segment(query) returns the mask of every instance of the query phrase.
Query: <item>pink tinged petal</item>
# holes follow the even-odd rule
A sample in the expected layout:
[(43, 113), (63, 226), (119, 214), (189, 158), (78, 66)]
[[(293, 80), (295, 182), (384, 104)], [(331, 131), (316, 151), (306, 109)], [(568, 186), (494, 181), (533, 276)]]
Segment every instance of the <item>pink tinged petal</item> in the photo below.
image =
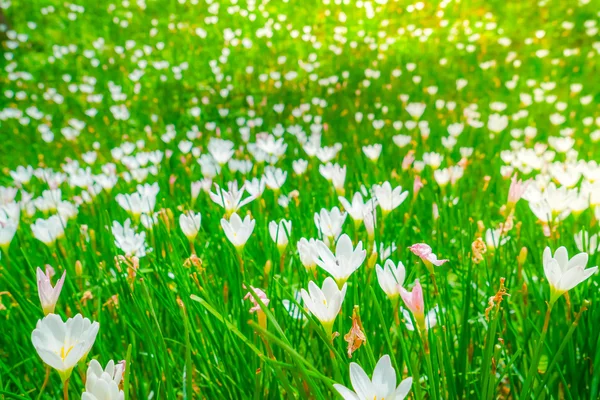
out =
[(372, 383), (378, 393), (378, 397), (385, 398), (391, 395), (395, 391), (396, 383), (396, 373), (391, 364), (391, 361), (389, 355), (384, 355), (379, 360), (375, 367), (372, 378)]
[(587, 253), (583, 252), (576, 255), (572, 258), (571, 258), (566, 267), (566, 270), (562, 272), (564, 272), (573, 268), (578, 267), (585, 268), (588, 262), (589, 257)]
[(410, 391), (412, 384), (412, 377), (408, 377), (401, 382), (396, 389), (395, 394), (394, 400), (402, 400), (407, 396)]
[(414, 312), (413, 309), (413, 304), (412, 293), (401, 287), (399, 290), (402, 298), (405, 304), (408, 309)]
[(586, 269), (582, 267), (575, 267), (565, 272), (560, 282), (561, 290), (568, 291), (575, 287), (581, 283), (586, 280), (597, 271), (597, 267)]
[(374, 397), (375, 391), (372, 383), (367, 375), (364, 371), (359, 365), (355, 363), (350, 363), (350, 378), (353, 388), (360, 399), (370, 399)]
[(338, 384), (333, 384), (334, 387), (342, 397), (345, 400), (360, 400), (360, 398), (353, 392), (349, 389), (342, 385)]
[(413, 297), (413, 305), (415, 309), (419, 314), (423, 314), (424, 312), (424, 303), (422, 287), (419, 281), (420, 280), (416, 280), (415, 286), (414, 286), (412, 295)]

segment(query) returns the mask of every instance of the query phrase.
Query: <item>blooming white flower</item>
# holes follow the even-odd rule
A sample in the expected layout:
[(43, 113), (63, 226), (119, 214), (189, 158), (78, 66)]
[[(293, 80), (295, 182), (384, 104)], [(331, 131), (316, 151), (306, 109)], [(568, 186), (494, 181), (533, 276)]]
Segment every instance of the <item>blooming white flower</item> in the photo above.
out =
[(276, 191), (280, 189), (285, 182), (287, 177), (287, 171), (284, 171), (281, 169), (270, 166), (266, 166), (264, 173), (263, 178), (267, 187), (272, 190)]
[(42, 319), (38, 321), (36, 327), (32, 333), (31, 339), (34, 347), (44, 363), (57, 370), (63, 383), (69, 378), (73, 369), (78, 362), (86, 358), (96, 338), (99, 328), (99, 322), (93, 322), (79, 314), (63, 323), (61, 316), (54, 314), (49, 314)]
[(291, 232), (292, 226), (292, 221), (283, 219), (278, 223), (275, 221), (271, 221), (269, 224), (269, 232), (272, 239), (277, 245), (279, 251), (283, 252), (287, 246)]
[(359, 226), (362, 222), (364, 218), (364, 210), (366, 205), (360, 192), (356, 192), (352, 198), (352, 203), (342, 196), (339, 196), (338, 199), (344, 208), (344, 209), (350, 216), (354, 220), (355, 226)]
[(215, 182), (215, 193), (211, 192), (209, 194), (212, 201), (225, 209), (228, 216), (236, 212), (242, 207), (255, 199), (252, 195), (242, 200), (245, 189), (244, 184), (238, 191), (238, 185), (235, 181), (228, 184), (228, 192), (218, 186)]
[(402, 262), (398, 262), (397, 266), (394, 265), (393, 260), (386, 260), (383, 269), (378, 263), (376, 266), (376, 272), (379, 285), (391, 301), (397, 299), (400, 294), (400, 288), (403, 286), (406, 275), (406, 271)]
[(131, 226), (131, 220), (127, 219), (122, 226), (118, 221), (113, 221), (112, 229), (112, 233), (115, 238), (115, 246), (124, 252), (128, 256), (135, 256), (142, 259), (146, 254), (146, 244), (145, 242), (146, 232), (137, 233)]
[(131, 194), (117, 194), (115, 198), (120, 206), (134, 217), (139, 217), (142, 213), (149, 214), (153, 214), (156, 203), (156, 198), (159, 191), (158, 183), (154, 183), (153, 185), (146, 184), (146, 185), (137, 185), (137, 191)]
[(314, 221), (317, 228), (322, 235), (330, 240), (334, 240), (341, 234), (342, 226), (346, 218), (347, 213), (341, 213), (338, 207), (332, 207), (334, 208), (330, 211), (324, 208), (318, 213), (314, 213)]
[(502, 229), (487, 229), (485, 233), (485, 239), (486, 245), (489, 250), (493, 250), (503, 245), (510, 240), (510, 236), (503, 235)]
[(234, 143), (228, 140), (224, 140), (219, 138), (212, 137), (209, 142), (207, 147), (209, 152), (215, 161), (221, 165), (221, 166), (227, 163), (234, 153)]
[(317, 242), (317, 249), (319, 256), (316, 264), (331, 275), (337, 281), (339, 285), (345, 283), (352, 273), (358, 269), (362, 264), (366, 257), (366, 250), (364, 250), (360, 241), (354, 249), (351, 239), (347, 234), (343, 234), (337, 242), (335, 254), (322, 242)]
[(107, 364), (104, 370), (96, 359), (92, 359), (88, 367), (86, 375), (85, 391), (82, 395), (82, 400), (124, 400), (124, 392), (119, 388), (124, 372), (124, 366), (122, 363), (116, 364), (111, 359)]
[(233, 213), (230, 217), (229, 221), (224, 218), (221, 221), (221, 225), (228, 239), (234, 246), (236, 250), (241, 251), (252, 233), (255, 226), (255, 221), (248, 215), (242, 220), (237, 213)]
[(403, 400), (409, 393), (412, 383), (412, 377), (406, 378), (396, 387), (397, 378), (395, 370), (393, 369), (389, 355), (384, 355), (379, 360), (375, 367), (371, 380), (363, 369), (356, 363), (350, 363), (350, 378), (354, 391), (351, 390), (340, 384), (334, 384), (334, 387), (345, 400), (388, 400)]
[(340, 310), (346, 293), (347, 286), (345, 283), (340, 291), (335, 281), (331, 277), (327, 277), (324, 282), (321, 290), (312, 280), (308, 285), (308, 293), (305, 289), (301, 289), (301, 296), (310, 312), (321, 322), (327, 333), (331, 336), (334, 322)]
[(56, 214), (47, 219), (37, 219), (31, 226), (32, 231), (35, 238), (50, 246), (54, 244), (56, 240), (64, 236), (64, 226), (65, 222), (59, 218)]
[(18, 222), (8, 219), (4, 220), (0, 215), (0, 248), (7, 252), (11, 242), (15, 235), (18, 227)]
[(589, 235), (589, 232), (582, 230), (574, 235), (574, 239), (577, 249), (581, 252), (586, 252), (590, 255), (594, 255), (596, 252), (600, 251), (600, 244), (598, 240), (598, 234)]
[(566, 247), (558, 247), (553, 256), (550, 247), (546, 247), (543, 253), (543, 262), (544, 272), (551, 289), (551, 293), (550, 304), (552, 304), (565, 293), (590, 277), (598, 270), (597, 266), (591, 268), (585, 269), (588, 261), (588, 254), (584, 252), (580, 253), (569, 259)]
[[(435, 327), (437, 325), (437, 321), (438, 307), (436, 306), (428, 312), (425, 316), (425, 329), (428, 330)], [(411, 312), (403, 308), (402, 311), (403, 316), (406, 328), (410, 331), (414, 331), (415, 329), (414, 325), (411, 318)]]
[(334, 164), (328, 163), (325, 165), (319, 165), (319, 171), (323, 177), (333, 184), (334, 188), (338, 194), (343, 195), (344, 191), (344, 187), (346, 175), (346, 166), (341, 167), (339, 164)]
[(380, 185), (374, 185), (373, 188), (374, 194), (381, 209), (383, 213), (384, 217), (404, 202), (404, 201), (408, 196), (408, 191), (402, 191), (402, 187), (400, 185), (392, 190), (391, 184), (387, 181)]
[(198, 233), (200, 228), (201, 222), (201, 213), (195, 213), (192, 211), (188, 211), (180, 215), (179, 220), (179, 224), (181, 229), (186, 237), (190, 240), (194, 240)]
[(363, 153), (373, 162), (377, 161), (380, 156), (382, 149), (382, 145), (378, 143), (376, 144), (363, 146), (362, 149)]
[(318, 249), (317, 245), (318, 239), (309, 239), (301, 238), (297, 245), (297, 249), (299, 254), (300, 259), (303, 265), (307, 270), (312, 271), (314, 270), (317, 264), (318, 257)]

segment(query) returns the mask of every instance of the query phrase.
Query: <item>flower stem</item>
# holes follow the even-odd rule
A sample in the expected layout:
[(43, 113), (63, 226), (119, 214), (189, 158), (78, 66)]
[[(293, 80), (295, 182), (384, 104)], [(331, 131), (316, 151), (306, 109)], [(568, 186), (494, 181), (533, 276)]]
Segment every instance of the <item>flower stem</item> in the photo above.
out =
[(63, 384), (63, 398), (64, 400), (68, 400), (68, 391), (69, 383), (70, 379), (66, 379)]
[(51, 368), (50, 366), (46, 366), (46, 372), (44, 381), (37, 398), (38, 400), (41, 399), (42, 396), (49, 381), (50, 376)]
[(542, 331), (534, 352), (532, 361), (524, 384), (522, 389), (520, 399), (527, 399), (529, 395), (534, 378), (537, 374), (536, 372), (542, 353), (544, 341), (547, 333), (550, 319), (551, 311), (553, 307), (554, 302), (550, 302), (547, 309), (543, 326)]

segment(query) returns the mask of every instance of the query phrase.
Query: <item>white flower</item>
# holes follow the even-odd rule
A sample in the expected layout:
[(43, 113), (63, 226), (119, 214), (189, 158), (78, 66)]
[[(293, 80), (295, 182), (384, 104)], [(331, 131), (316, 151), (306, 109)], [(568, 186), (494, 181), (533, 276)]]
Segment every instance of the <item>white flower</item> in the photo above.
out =
[(124, 400), (124, 392), (118, 388), (122, 379), (124, 371), (124, 365), (120, 363), (116, 365), (111, 359), (104, 370), (96, 359), (92, 359), (88, 367), (86, 375), (85, 391), (82, 395), (82, 400)]
[(211, 200), (225, 209), (227, 214), (229, 215), (238, 211), (242, 207), (255, 199), (252, 195), (242, 200), (245, 189), (244, 184), (238, 191), (238, 185), (236, 181), (228, 183), (228, 191), (221, 189), (218, 184), (215, 183), (215, 193), (211, 192), (209, 193)]
[(354, 250), (350, 237), (344, 233), (339, 239), (336, 245), (335, 254), (322, 242), (317, 242), (317, 247), (319, 258), (316, 264), (331, 275), (340, 284), (346, 282), (350, 275), (361, 266), (366, 257), (366, 252), (362, 246), (362, 242), (359, 242)]
[(292, 167), (296, 175), (301, 175), (305, 173), (307, 169), (308, 165), (308, 161), (303, 159), (297, 159), (299, 160), (294, 160), (292, 163)]
[(598, 240), (598, 234), (594, 234), (590, 236), (587, 231), (582, 230), (575, 234), (574, 238), (577, 249), (582, 252), (586, 252), (590, 255), (594, 255), (596, 252), (600, 251), (600, 244)]
[(509, 239), (510, 241), (510, 236), (503, 235), (502, 229), (487, 229), (485, 233), (485, 239), (486, 245), (489, 250), (493, 250), (505, 244)]
[(339, 164), (334, 164), (328, 163), (325, 165), (319, 165), (319, 171), (323, 177), (333, 184), (334, 188), (338, 194), (343, 194), (346, 175), (346, 166), (341, 167)]
[(382, 149), (382, 145), (380, 144), (375, 144), (371, 145), (363, 146), (362, 149), (363, 153), (372, 161), (377, 161), (380, 156)]
[[(437, 324), (437, 319), (438, 307), (436, 306), (428, 312), (425, 316), (425, 328), (428, 330), (435, 327)], [(410, 331), (414, 331), (415, 329), (411, 317), (411, 313), (407, 310), (403, 308), (402, 312), (405, 323), (406, 328)]]
[(3, 221), (0, 215), (0, 248), (4, 249), (4, 251), (8, 251), (8, 248), (12, 240), (16, 233), (18, 226), (18, 222), (10, 220)]
[(249, 194), (254, 198), (259, 198), (263, 193), (265, 189), (266, 186), (265, 179), (253, 178), (254, 179), (245, 181), (244, 187)]
[(396, 387), (396, 373), (392, 366), (389, 355), (384, 355), (379, 360), (375, 367), (371, 380), (362, 368), (357, 363), (350, 363), (350, 378), (354, 391), (352, 391), (344, 386), (339, 384), (334, 384), (334, 387), (345, 400), (403, 400), (409, 393), (412, 383), (412, 377), (405, 379)]
[(342, 227), (347, 215), (346, 213), (341, 213), (338, 207), (334, 207), (330, 212), (326, 208), (321, 209), (320, 213), (314, 213), (314, 221), (317, 228), (322, 235), (327, 238), (335, 240), (341, 233)]
[(398, 266), (395, 266), (392, 260), (386, 260), (383, 269), (378, 263), (376, 266), (376, 272), (378, 281), (380, 286), (390, 299), (396, 299), (400, 294), (400, 288), (403, 286), (406, 275), (406, 271), (402, 262), (398, 262)]
[(279, 190), (286, 180), (287, 176), (287, 172), (277, 168), (268, 165), (265, 169), (263, 178), (265, 182), (267, 187), (272, 190)]
[(209, 142), (207, 147), (209, 152), (215, 161), (221, 165), (225, 165), (234, 154), (233, 146), (234, 148), (234, 143), (230, 141), (212, 137)]
[(138, 216), (143, 213), (148, 214), (153, 214), (156, 203), (156, 197), (159, 191), (159, 187), (157, 183), (150, 185), (137, 185), (137, 191), (131, 194), (117, 194), (115, 198), (119, 205), (133, 216)]
[(38, 321), (31, 337), (33, 345), (43, 362), (58, 371), (62, 381), (64, 382), (69, 378), (72, 371), (79, 361), (86, 357), (95, 341), (99, 328), (98, 322), (93, 322), (79, 314), (63, 322), (60, 316), (55, 314), (50, 314)]
[(351, 217), (355, 223), (355, 226), (357, 226), (363, 221), (364, 217), (365, 201), (364, 203), (362, 195), (360, 192), (356, 192), (353, 197), (351, 203), (342, 196), (339, 196), (338, 199), (346, 211)]
[(402, 187), (400, 185), (392, 190), (391, 184), (387, 181), (380, 185), (374, 185), (373, 188), (374, 194), (381, 209), (384, 215), (384, 216), (396, 208), (401, 205), (408, 196), (408, 191), (402, 191)]
[(241, 219), (237, 213), (233, 213), (228, 222), (225, 218), (221, 219), (221, 225), (228, 239), (239, 252), (243, 248), (252, 233), (255, 226), (255, 220), (252, 220), (248, 214), (243, 221)]
[(340, 291), (336, 283), (331, 277), (327, 277), (324, 282), (321, 290), (312, 280), (308, 285), (308, 292), (304, 289), (301, 290), (301, 294), (306, 306), (310, 311), (323, 325), (327, 333), (330, 335), (332, 334), (333, 324), (340, 310), (346, 293), (347, 286), (345, 283)]
[(45, 220), (43, 219), (37, 219), (31, 226), (32, 231), (35, 238), (50, 246), (58, 239), (64, 236), (64, 222), (56, 215), (54, 215), (49, 218)]
[(201, 213), (195, 213), (192, 211), (188, 211), (185, 213), (180, 215), (179, 220), (179, 224), (181, 229), (186, 237), (190, 240), (194, 240), (198, 233), (200, 228), (201, 222)]
[(282, 252), (287, 246), (291, 232), (293, 222), (283, 219), (278, 223), (272, 220), (269, 224), (269, 232), (272, 239), (277, 245), (280, 252)]
[(566, 247), (559, 247), (556, 251), (553, 256), (550, 248), (546, 247), (543, 253), (543, 262), (544, 272), (551, 289), (551, 296), (550, 303), (552, 304), (563, 294), (587, 279), (598, 270), (597, 266), (589, 269), (585, 269), (588, 261), (588, 254), (584, 252), (580, 253), (569, 259)]
[(309, 239), (301, 238), (297, 244), (297, 248), (301, 262), (306, 269), (310, 271), (314, 270), (317, 264), (318, 257), (318, 249), (317, 245), (318, 239)]
[(146, 254), (146, 245), (145, 240), (146, 232), (136, 233), (134, 229), (131, 226), (131, 220), (127, 219), (122, 226), (118, 221), (113, 221), (112, 229), (112, 233), (115, 238), (115, 246), (123, 251), (128, 256), (135, 256), (142, 259)]

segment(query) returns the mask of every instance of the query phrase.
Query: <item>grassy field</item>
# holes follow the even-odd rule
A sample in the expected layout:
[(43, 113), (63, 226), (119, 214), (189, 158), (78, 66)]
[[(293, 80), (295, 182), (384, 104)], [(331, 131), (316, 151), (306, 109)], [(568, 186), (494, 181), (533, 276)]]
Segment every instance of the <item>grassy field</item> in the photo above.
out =
[(0, 0), (0, 399), (363, 399), (600, 399), (600, 298), (598, 273), (600, 202), (600, 4), (598, 0), (532, 1), (444, 0), (440, 2), (325, 0), (168, 0), (106, 1)]

